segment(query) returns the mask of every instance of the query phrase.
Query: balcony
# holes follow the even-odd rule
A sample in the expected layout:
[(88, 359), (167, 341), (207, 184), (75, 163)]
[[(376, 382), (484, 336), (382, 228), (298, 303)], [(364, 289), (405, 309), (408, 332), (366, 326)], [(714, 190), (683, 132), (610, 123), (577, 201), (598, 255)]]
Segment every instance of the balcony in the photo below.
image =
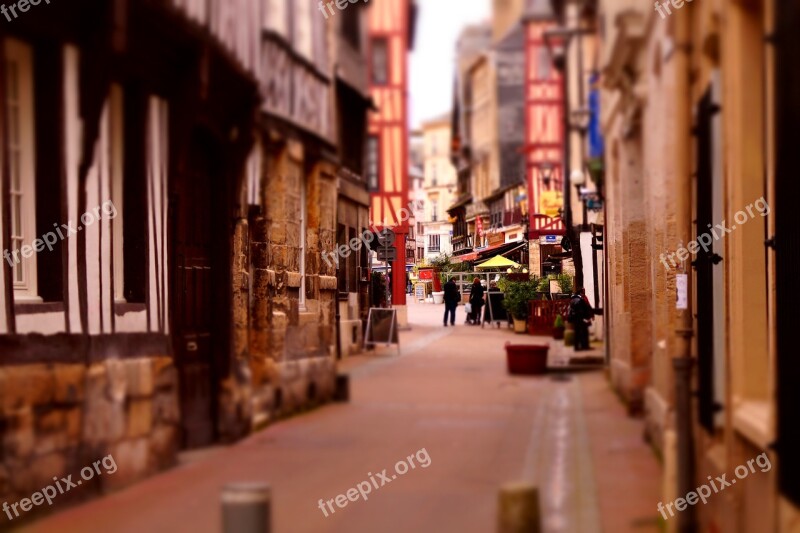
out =
[(512, 225), (521, 224), (523, 220), (523, 216), (520, 209), (515, 209), (512, 211), (505, 211), (503, 215), (503, 225), (507, 227)]

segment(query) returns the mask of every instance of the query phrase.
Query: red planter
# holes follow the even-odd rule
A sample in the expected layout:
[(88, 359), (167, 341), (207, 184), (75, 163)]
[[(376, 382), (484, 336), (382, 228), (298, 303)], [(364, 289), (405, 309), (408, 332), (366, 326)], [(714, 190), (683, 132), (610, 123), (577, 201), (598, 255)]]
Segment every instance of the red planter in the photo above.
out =
[(545, 345), (513, 345), (507, 342), (505, 346), (507, 357), (507, 367), (510, 374), (532, 375), (545, 374), (547, 370), (547, 358), (549, 346)]

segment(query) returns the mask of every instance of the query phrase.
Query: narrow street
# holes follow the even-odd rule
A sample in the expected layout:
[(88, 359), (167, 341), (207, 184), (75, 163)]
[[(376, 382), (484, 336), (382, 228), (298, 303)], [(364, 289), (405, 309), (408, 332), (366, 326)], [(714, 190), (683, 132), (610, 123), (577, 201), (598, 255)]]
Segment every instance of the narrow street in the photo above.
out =
[[(459, 308), (456, 328), (440, 327), (442, 306), (413, 303), (410, 307), (411, 330), (401, 333), (401, 356), (392, 348), (348, 359), (342, 368), (351, 374), (351, 403), (333, 404), (279, 422), (237, 444), (204, 452), (191, 462), (91, 503), (61, 512), (22, 531), (32, 532), (126, 532), (220, 531), (220, 487), (231, 481), (267, 481), (272, 485), (274, 532), (349, 532), (354, 531), (487, 532), (495, 531), (498, 489), (504, 484), (521, 480), (534, 481), (540, 489), (545, 532), (601, 532), (601, 517), (604, 531), (657, 531), (655, 503), (659, 500), (660, 468), (642, 439), (640, 425), (625, 416), (622, 405), (610, 391), (601, 370), (542, 377), (513, 377), (506, 373), (503, 344), (515, 337), (509, 330), (463, 326), (463, 308)], [(318, 499), (329, 500), (385, 468), (391, 474), (395, 463), (424, 448), (431, 460), (428, 468), (415, 467), (369, 495), (367, 502), (359, 499), (326, 518), (318, 506)]]

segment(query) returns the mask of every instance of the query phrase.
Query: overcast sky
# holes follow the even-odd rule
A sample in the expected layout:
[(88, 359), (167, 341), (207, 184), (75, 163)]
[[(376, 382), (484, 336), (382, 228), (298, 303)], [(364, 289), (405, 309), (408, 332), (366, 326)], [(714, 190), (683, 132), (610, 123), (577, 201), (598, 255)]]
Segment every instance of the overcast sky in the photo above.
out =
[(411, 128), (418, 128), (421, 122), (438, 116), (450, 110), (452, 103), (452, 93), (454, 69), (455, 43), (462, 28), (466, 25), (489, 19), (491, 0), (417, 0), (418, 12), (416, 34), (413, 51), (410, 58), (411, 119)]

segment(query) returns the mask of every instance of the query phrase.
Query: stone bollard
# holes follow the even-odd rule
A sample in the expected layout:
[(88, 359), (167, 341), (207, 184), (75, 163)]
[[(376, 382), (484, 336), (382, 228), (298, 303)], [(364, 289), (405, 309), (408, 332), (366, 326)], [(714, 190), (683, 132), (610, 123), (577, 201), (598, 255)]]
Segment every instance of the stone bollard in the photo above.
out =
[(223, 533), (271, 533), (271, 490), (268, 484), (262, 483), (233, 483), (225, 486), (221, 493)]
[(336, 376), (335, 387), (334, 400), (337, 402), (349, 402), (350, 398), (350, 378), (349, 374), (339, 374)]
[(541, 533), (539, 499), (538, 489), (531, 484), (515, 483), (501, 487), (499, 496), (498, 509), (498, 533)]

